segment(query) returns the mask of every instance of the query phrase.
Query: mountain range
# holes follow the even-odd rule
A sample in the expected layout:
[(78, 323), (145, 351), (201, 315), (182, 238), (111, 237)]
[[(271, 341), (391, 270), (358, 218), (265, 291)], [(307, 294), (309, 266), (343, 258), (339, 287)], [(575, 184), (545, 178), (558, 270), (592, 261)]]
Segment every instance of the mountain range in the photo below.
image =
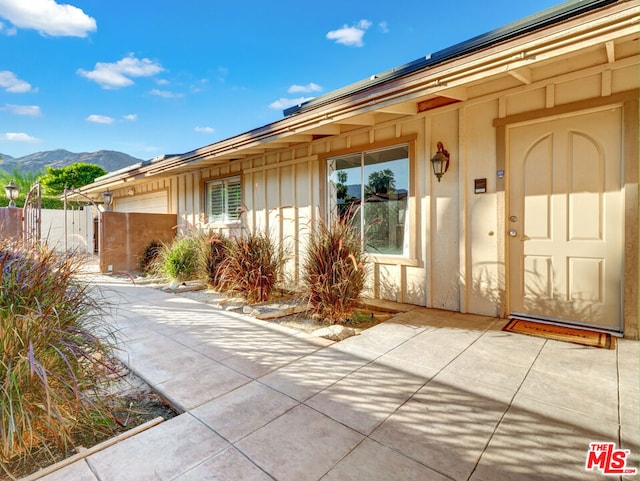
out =
[(0, 168), (11, 173), (16, 167), (21, 171), (31, 172), (44, 171), (46, 166), (56, 168), (67, 166), (77, 162), (81, 162), (99, 165), (108, 172), (112, 172), (137, 163), (143, 160), (118, 151), (102, 150), (90, 153), (75, 153), (62, 149), (57, 149), (50, 151), (39, 152), (16, 158), (0, 153)]

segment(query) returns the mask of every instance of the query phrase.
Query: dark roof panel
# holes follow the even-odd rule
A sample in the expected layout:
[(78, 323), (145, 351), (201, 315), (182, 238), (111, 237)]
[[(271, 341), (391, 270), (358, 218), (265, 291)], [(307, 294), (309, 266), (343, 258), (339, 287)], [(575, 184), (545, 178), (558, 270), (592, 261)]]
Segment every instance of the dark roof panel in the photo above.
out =
[(483, 34), (408, 63), (334, 91), (283, 111), (285, 117), (304, 112), (371, 87), (436, 65), (483, 49), (554, 24), (590, 11), (615, 3), (621, 0), (570, 0), (559, 5)]

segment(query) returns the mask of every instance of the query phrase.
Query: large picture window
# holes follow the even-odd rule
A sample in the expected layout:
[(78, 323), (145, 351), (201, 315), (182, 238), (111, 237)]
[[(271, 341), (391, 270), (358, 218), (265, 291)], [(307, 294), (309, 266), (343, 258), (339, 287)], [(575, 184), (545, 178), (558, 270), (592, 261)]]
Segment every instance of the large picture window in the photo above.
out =
[(408, 255), (408, 218), (409, 170), (409, 148), (407, 144), (390, 148), (366, 151), (328, 159), (327, 163), (328, 179), (328, 205), (331, 215), (350, 218), (360, 232), (367, 252), (372, 254), (389, 255)]
[(240, 213), (242, 199), (241, 198), (241, 186), (240, 177), (233, 177), (213, 181), (206, 183), (206, 207), (208, 222), (211, 224), (217, 224), (234, 222), (238, 220)]

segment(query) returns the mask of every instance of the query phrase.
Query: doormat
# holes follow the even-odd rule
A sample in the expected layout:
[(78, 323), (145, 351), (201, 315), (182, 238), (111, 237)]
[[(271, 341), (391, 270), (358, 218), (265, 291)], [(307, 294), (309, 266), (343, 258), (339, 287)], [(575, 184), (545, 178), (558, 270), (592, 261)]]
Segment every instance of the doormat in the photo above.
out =
[(573, 328), (518, 319), (512, 319), (503, 329), (503, 331), (525, 334), (533, 336), (574, 343), (589, 346), (608, 349), (615, 349), (616, 345), (616, 338), (610, 334), (597, 332), (581, 329)]

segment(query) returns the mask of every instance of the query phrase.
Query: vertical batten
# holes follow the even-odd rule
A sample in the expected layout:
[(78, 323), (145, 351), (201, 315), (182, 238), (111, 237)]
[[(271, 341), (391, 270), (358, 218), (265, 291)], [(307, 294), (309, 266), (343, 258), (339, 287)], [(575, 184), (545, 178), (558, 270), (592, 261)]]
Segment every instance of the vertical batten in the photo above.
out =
[(466, 126), (465, 113), (465, 108), (463, 105), (458, 111), (458, 153), (456, 161), (459, 166), (458, 191), (460, 193), (458, 234), (459, 238), (459, 274), (458, 272), (459, 302), (460, 312), (468, 312), (468, 299), (469, 289), (472, 284), (469, 277), (472, 271), (469, 263), (471, 258), (469, 250), (471, 249), (471, 242), (468, 234), (472, 231), (468, 227), (468, 214), (470, 206), (469, 191), (469, 186), (471, 181), (468, 177), (468, 170), (465, 137)]
[(422, 256), (425, 266), (425, 306), (430, 308), (433, 304), (433, 291), (432, 287), (433, 281), (432, 264), (432, 236), (431, 221), (433, 210), (433, 202), (431, 202), (432, 189), (431, 180), (431, 170), (429, 153), (431, 140), (431, 116), (426, 116), (421, 119), (424, 142), (422, 145), (423, 169), (425, 173), (423, 180), (424, 190), (422, 198), (423, 203), (421, 225), (423, 231)]
[[(555, 105), (555, 85), (553, 84), (548, 84), (545, 89), (545, 107), (548, 108), (553, 108)], [(503, 117), (505, 116), (500, 116)]]
[(294, 280), (296, 284), (300, 281), (300, 244), (299, 231), (300, 233), (297, 193), (297, 184), (296, 180), (297, 176), (296, 171), (296, 165), (295, 163), (291, 165), (292, 183), (293, 212), (294, 218), (293, 228), (296, 235), (293, 246), (294, 252)]

